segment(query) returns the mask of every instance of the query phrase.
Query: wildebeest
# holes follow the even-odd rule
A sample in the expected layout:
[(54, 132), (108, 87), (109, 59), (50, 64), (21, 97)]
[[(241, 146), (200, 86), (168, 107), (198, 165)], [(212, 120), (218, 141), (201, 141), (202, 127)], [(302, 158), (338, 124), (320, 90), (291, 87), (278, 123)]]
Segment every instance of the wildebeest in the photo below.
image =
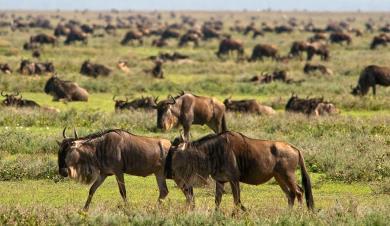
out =
[(159, 53), (159, 55), (157, 56), (152, 56), (148, 59), (155, 60), (159, 59), (165, 62), (166, 61), (174, 61), (187, 59), (190, 57), (187, 55), (185, 55), (181, 53), (177, 52), (172, 52), (174, 53)]
[(95, 78), (96, 78), (101, 75), (103, 76), (107, 76), (111, 73), (111, 69), (101, 64), (98, 64), (92, 63), (88, 60), (87, 60), (85, 61), (84, 61), (80, 69), (80, 73), (84, 75), (91, 76)]
[(26, 50), (32, 50), (37, 49), (39, 48), (39, 44), (37, 43), (33, 43), (27, 42), (23, 44), (23, 49)]
[(292, 95), (288, 101), (285, 107), (285, 110), (289, 112), (303, 113), (309, 116), (312, 115), (317, 116), (330, 115), (337, 114), (339, 111), (333, 104), (327, 101), (324, 101), (323, 97), (319, 98), (305, 98), (307, 99), (300, 98), (296, 95)]
[(221, 36), (221, 34), (216, 30), (212, 28), (207, 26), (203, 26), (202, 28), (203, 40), (209, 40), (214, 38), (219, 39)]
[(278, 55), (278, 50), (277, 46), (273, 45), (263, 44), (257, 44), (253, 49), (252, 54), (249, 60), (251, 61), (255, 61), (259, 59), (259, 60), (263, 60), (263, 57), (269, 57), (275, 60), (277, 59)]
[(184, 35), (180, 37), (178, 46), (181, 47), (182, 47), (188, 43), (191, 42), (193, 42), (195, 47), (197, 47), (199, 46), (200, 36), (198, 34), (194, 33), (188, 33), (184, 34)]
[(58, 37), (63, 36), (67, 36), (67, 35), (70, 31), (70, 29), (64, 25), (62, 24), (58, 24), (55, 29), (54, 32), (54, 36)]
[(165, 39), (161, 39), (162, 38), (158, 39), (154, 39), (152, 42), (152, 46), (161, 47), (167, 46), (168, 44), (168, 43)]
[(68, 45), (74, 43), (74, 42), (79, 41), (85, 44), (87, 44), (88, 40), (87, 35), (83, 32), (77, 29), (72, 29), (67, 35), (66, 40), (64, 42), (65, 45)]
[(244, 112), (252, 113), (256, 113), (260, 115), (271, 115), (276, 114), (275, 110), (271, 107), (263, 105), (259, 103), (255, 100), (254, 99), (240, 100), (232, 100), (228, 98), (223, 101), (227, 111)]
[(124, 45), (128, 44), (129, 41), (131, 41), (131, 42), (135, 40), (137, 40), (141, 46), (143, 43), (143, 34), (141, 32), (137, 31), (129, 31), (129, 33), (128, 31), (123, 39), (122, 38), (121, 44)]
[(313, 56), (315, 55), (319, 55), (321, 59), (327, 61), (329, 58), (330, 57), (329, 50), (326, 44), (319, 42), (314, 42), (316, 43), (311, 43), (308, 45), (306, 50), (307, 54), (307, 59), (308, 61), (312, 60)]
[(18, 97), (19, 96), (19, 92), (18, 92), (15, 94), (4, 94), (2, 90), (1, 95), (1, 96), (5, 97), (5, 98), (2, 103), (4, 106), (13, 107), (25, 107), (34, 108), (39, 107), (41, 106), (34, 101), (25, 99), (24, 100), (22, 96)]
[(1, 71), (6, 74), (11, 74), (13, 72), (9, 65), (6, 63), (4, 64), (0, 64), (0, 71)]
[(223, 54), (224, 55), (228, 54), (233, 51), (237, 51), (237, 57), (239, 58), (243, 56), (244, 54), (244, 49), (243, 44), (241, 41), (232, 39), (231, 38), (227, 38), (225, 39), (224, 39), (220, 42), (218, 52), (215, 54), (219, 57), (217, 58), (221, 58)]
[(351, 44), (352, 40), (352, 39), (351, 35), (341, 32), (335, 32), (330, 34), (329, 39), (331, 43), (340, 43), (340, 44), (344, 42), (345, 42), (349, 45)]
[(161, 59), (157, 58), (154, 62), (155, 65), (154, 66), (151, 70), (149, 69), (143, 70), (147, 73), (150, 73), (154, 76), (152, 77), (163, 79), (164, 77), (164, 72), (162, 66), (164, 62)]
[(383, 67), (375, 65), (368, 65), (361, 73), (358, 82), (357, 87), (353, 88), (351, 93), (354, 95), (366, 95), (368, 92), (370, 87), (372, 87), (373, 94), (375, 97), (376, 93), (376, 85), (389, 86), (390, 86), (390, 68), (388, 67)]
[(307, 49), (309, 43), (305, 41), (294, 41), (290, 49), (289, 55), (292, 57), (298, 57), (302, 58), (302, 52), (305, 52)]
[(77, 83), (69, 81), (65, 81), (60, 79), (56, 76), (52, 76), (46, 83), (45, 87), (44, 88), (44, 92), (53, 96), (53, 101), (58, 101), (62, 99), (68, 101), (88, 101), (88, 97), (89, 95), (87, 91), (79, 86)]
[(323, 74), (326, 75), (333, 75), (333, 74), (332, 70), (331, 70), (325, 66), (321, 64), (316, 64), (306, 63), (303, 70), (305, 74), (309, 74), (314, 72), (319, 71)]
[(288, 84), (295, 83), (301, 83), (305, 80), (298, 80), (296, 81), (290, 78), (288, 78), (287, 73), (287, 71), (283, 70), (277, 70), (271, 73), (262, 73), (261, 76), (257, 75), (254, 76), (248, 81), (253, 82), (259, 83), (261, 84), (265, 84), (270, 83), (274, 81), (279, 81), (284, 82)]
[(307, 40), (312, 43), (314, 42), (321, 41), (327, 41), (328, 38), (326, 34), (324, 33), (316, 33)]
[(113, 100), (115, 103), (115, 109), (116, 111), (121, 110), (132, 110), (141, 109), (150, 110), (154, 110), (158, 100), (158, 97), (143, 97), (135, 99), (131, 101), (130, 102), (126, 96), (126, 100), (123, 100), (117, 99), (114, 95)]
[[(308, 209), (314, 209), (314, 202), (311, 181), (305, 166), (303, 155), (299, 149), (285, 142), (253, 139), (236, 132), (227, 131), (217, 134), (211, 134), (192, 142), (184, 142), (176, 146), (172, 145), (169, 151), (165, 168), (166, 175), (171, 175), (186, 197), (188, 203), (194, 205), (194, 199), (192, 186), (197, 180), (202, 179), (204, 180), (210, 176), (216, 181), (215, 201), (217, 209), (221, 202), (225, 183), (229, 181), (232, 191), (235, 205), (243, 210), (246, 209), (241, 202), (240, 195), (240, 182), (253, 185), (257, 185), (262, 184), (274, 178), (287, 196), (289, 206), (293, 206), (296, 197), (301, 204), (302, 202), (303, 191), (305, 196)], [(297, 183), (295, 176), (295, 170), (299, 164), (301, 172), (303, 190)]]
[(285, 25), (279, 25), (281, 26), (276, 26), (274, 29), (275, 33), (279, 34), (282, 33), (289, 33), (293, 32), (293, 28), (289, 26)]
[(171, 96), (166, 100), (161, 101), (155, 106), (157, 109), (157, 128), (168, 130), (180, 124), (183, 126), (185, 138), (189, 140), (189, 132), (192, 124), (202, 125), (206, 124), (210, 128), (216, 133), (227, 130), (225, 115), (225, 108), (224, 104), (214, 98), (199, 96), (184, 92), (175, 98)]
[(48, 44), (52, 44), (53, 46), (57, 44), (57, 38), (54, 36), (42, 33), (34, 36), (32, 36), (30, 38), (30, 43)]
[(387, 46), (387, 42), (388, 44), (390, 41), (390, 36), (384, 33), (381, 34), (377, 36), (374, 36), (374, 37), (371, 43), (370, 48), (373, 49), (377, 49), (375, 48), (379, 45)]
[(119, 129), (100, 132), (79, 138), (75, 131), (75, 137), (71, 138), (66, 137), (64, 128), (63, 133), (64, 139), (59, 143), (58, 160), (59, 174), (85, 184), (89, 184), (93, 183), (89, 191), (88, 198), (84, 206), (84, 210), (88, 210), (90, 203), (95, 192), (99, 186), (103, 183), (107, 176), (115, 175), (121, 196), (126, 203), (127, 201), (124, 174), (128, 174), (132, 175), (145, 177), (152, 174), (156, 176), (159, 192), (158, 200), (164, 199), (168, 194), (168, 189), (166, 183), (166, 178), (164, 172), (165, 159), (170, 148), (171, 144), (169, 140), (139, 136), (130, 133)]
[(31, 62), (28, 60), (22, 60), (20, 64), (19, 70), (19, 74), (20, 73), (24, 75), (40, 75), (46, 73), (54, 73), (55, 71), (55, 69), (53, 63), (49, 62), (43, 63), (39, 63)]
[(171, 28), (167, 28), (169, 29), (164, 30), (162, 34), (161, 35), (160, 39), (164, 40), (172, 38), (179, 38), (180, 36), (180, 32)]

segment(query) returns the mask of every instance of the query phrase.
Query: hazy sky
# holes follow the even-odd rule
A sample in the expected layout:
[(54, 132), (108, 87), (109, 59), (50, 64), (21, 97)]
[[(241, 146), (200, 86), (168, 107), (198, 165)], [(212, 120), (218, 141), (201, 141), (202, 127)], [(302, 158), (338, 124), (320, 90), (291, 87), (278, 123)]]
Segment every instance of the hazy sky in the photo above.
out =
[(246, 9), (250, 10), (265, 9), (269, 8), (277, 10), (292, 10), (296, 9), (301, 10), (305, 9), (309, 10), (322, 11), (330, 10), (335, 11), (354, 11), (359, 9), (365, 11), (390, 11), (390, 0), (0, 0), (0, 10), (15, 9), (29, 9), (42, 10), (49, 9), (53, 10), (58, 9), (70, 10), (77, 9), (105, 10), (112, 9), (120, 9), (125, 10), (129, 9), (138, 10), (178, 10), (182, 9), (203, 10), (239, 10)]

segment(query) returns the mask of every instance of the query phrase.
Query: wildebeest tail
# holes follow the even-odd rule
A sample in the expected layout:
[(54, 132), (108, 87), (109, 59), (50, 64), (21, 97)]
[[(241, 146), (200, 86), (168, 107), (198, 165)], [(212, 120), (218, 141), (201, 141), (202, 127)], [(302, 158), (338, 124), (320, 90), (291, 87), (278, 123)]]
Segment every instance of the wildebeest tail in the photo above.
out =
[(222, 126), (221, 124), (222, 128), (222, 132), (228, 131), (226, 121), (226, 114), (224, 114), (222, 118)]
[(314, 201), (312, 192), (312, 188), (311, 181), (305, 166), (304, 159), (300, 150), (295, 147), (292, 147), (297, 150), (299, 154), (299, 163), (301, 170), (301, 175), (302, 183), (304, 190), (307, 207), (311, 210), (315, 209), (314, 208)]

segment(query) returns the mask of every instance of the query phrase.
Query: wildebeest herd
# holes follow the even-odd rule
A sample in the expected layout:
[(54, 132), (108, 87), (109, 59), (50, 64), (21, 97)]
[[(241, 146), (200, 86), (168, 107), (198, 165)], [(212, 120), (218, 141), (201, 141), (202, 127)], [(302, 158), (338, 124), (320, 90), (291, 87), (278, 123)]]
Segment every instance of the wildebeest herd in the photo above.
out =
[[(225, 183), (230, 183), (235, 205), (243, 210), (246, 209), (240, 199), (240, 182), (255, 185), (264, 183), (274, 178), (287, 197), (289, 206), (293, 206), (296, 198), (300, 204), (305, 196), (307, 207), (313, 210), (314, 202), (310, 178), (306, 169), (302, 152), (296, 147), (285, 142), (255, 139), (246, 136), (239, 132), (229, 131), (227, 116), (227, 112), (254, 113), (265, 117), (278, 114), (271, 106), (267, 106), (254, 99), (245, 99), (233, 100), (231, 95), (222, 102), (215, 98), (182, 91), (179, 95), (158, 101), (158, 97), (150, 96), (131, 99), (112, 96), (115, 111), (144, 109), (156, 113), (156, 127), (164, 131), (181, 126), (184, 134), (172, 140), (139, 136), (120, 129), (107, 130), (79, 137), (75, 129), (73, 137), (68, 137), (64, 128), (63, 139), (59, 144), (58, 159), (59, 174), (86, 184), (92, 184), (84, 209), (87, 210), (95, 192), (108, 176), (115, 175), (122, 198), (127, 201), (124, 174), (140, 176), (156, 175), (159, 192), (159, 200), (163, 199), (169, 194), (165, 179), (173, 179), (184, 194), (188, 204), (194, 205), (193, 187), (200, 180), (214, 179), (216, 185), (215, 196), (216, 207), (220, 206)], [(290, 18), (283, 24), (275, 24), (263, 23), (258, 25), (253, 21), (244, 26), (238, 21), (227, 30), (224, 21), (211, 17), (200, 23), (192, 16), (181, 16), (180, 22), (160, 23), (150, 17), (139, 14), (125, 19), (119, 17), (115, 19), (102, 15), (98, 16), (106, 25), (91, 24), (72, 19), (61, 18), (61, 22), (54, 27), (49, 20), (41, 18), (26, 18), (12, 17), (12, 23), (1, 25), (17, 30), (39, 27), (46, 32), (33, 34), (21, 48), (32, 53), (33, 57), (38, 59), (45, 53), (40, 51), (44, 45), (54, 49), (62, 45), (61, 38), (64, 45), (89, 45), (88, 41), (106, 35), (115, 37), (117, 30), (126, 30), (124, 37), (116, 41), (123, 47), (147, 45), (145, 38), (154, 37), (151, 46), (161, 48), (172, 44), (172, 40), (177, 40), (177, 48), (184, 48), (191, 44), (195, 50), (203, 43), (218, 39), (218, 45), (213, 48), (214, 59), (223, 61), (233, 54), (237, 54), (237, 64), (245, 63), (260, 64), (267, 59), (285, 64), (292, 60), (307, 61), (301, 70), (306, 74), (320, 73), (330, 77), (336, 73), (325, 65), (311, 62), (316, 57), (325, 63), (333, 58), (330, 45), (339, 44), (343, 46), (353, 45), (353, 41), (367, 32), (375, 32), (374, 25), (368, 21), (364, 32), (349, 25), (347, 21), (331, 22), (322, 29), (309, 20), (298, 23), (296, 19)], [(22, 58), (17, 72), (23, 75), (50, 75), (42, 89), (47, 94), (53, 96), (53, 101), (88, 101), (89, 93), (75, 82), (64, 80), (57, 73), (53, 62), (35, 62)], [(299, 98), (297, 94), (293, 94), (285, 104), (285, 112), (303, 113), (308, 116), (338, 115), (340, 111), (334, 103), (318, 97)], [(369, 65), (363, 68), (356, 85), (350, 92), (354, 95), (366, 95), (371, 87), (375, 96), (377, 85), (390, 86), (390, 68), (385, 66)], [(308, 32), (313, 33), (305, 40), (298, 40), (291, 43), (288, 54), (282, 56), (281, 49), (276, 44), (258, 43), (252, 47), (251, 54), (247, 56), (245, 43), (236, 36), (252, 34), (253, 39), (264, 36), (271, 32), (277, 34), (300, 32)], [(142, 70), (156, 78), (163, 79), (167, 76), (163, 69), (164, 63), (188, 60), (190, 56), (176, 51), (172, 53), (163, 53), (147, 58), (153, 61), (154, 67)], [(287, 70), (277, 70), (269, 73), (254, 76), (248, 81), (259, 84), (266, 84), (278, 81), (288, 84), (300, 84), (306, 81), (291, 79)], [(114, 68), (86, 59), (79, 68), (79, 74), (95, 78), (112, 76)], [(2, 105), (8, 107), (18, 107), (40, 108), (39, 104), (31, 100), (24, 99), (20, 93), (6, 93), (2, 91), (3, 100)], [(390, 39), (386, 26), (376, 29), (381, 33), (374, 37), (369, 47), (373, 52), (381, 45), (386, 46)], [(207, 125), (214, 133), (191, 142), (190, 130), (193, 125)], [(1, 62), (0, 71), (6, 76), (15, 72), (8, 63)], [(126, 73), (130, 71), (128, 61), (118, 59), (116, 67)], [(301, 169), (302, 187), (296, 182), (295, 171), (298, 165)]]

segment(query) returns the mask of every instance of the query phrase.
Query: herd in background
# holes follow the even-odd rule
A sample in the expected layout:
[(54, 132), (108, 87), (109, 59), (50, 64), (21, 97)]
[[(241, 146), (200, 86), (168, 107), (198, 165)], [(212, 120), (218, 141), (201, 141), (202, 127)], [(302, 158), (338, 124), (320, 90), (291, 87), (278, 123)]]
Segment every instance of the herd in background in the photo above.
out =
[[(212, 17), (201, 24), (194, 17), (181, 15), (181, 22), (174, 22), (170, 24), (161, 22), (162, 14), (157, 14), (150, 16), (139, 15), (113, 18), (111, 14), (100, 14), (98, 20), (107, 24), (88, 24), (72, 19), (68, 20), (59, 15), (51, 16), (61, 20), (55, 27), (51, 24), (50, 20), (42, 16), (34, 16), (19, 17), (2, 13), (0, 27), (10, 27), (12, 31), (18, 30), (27, 32), (29, 28), (37, 28), (53, 30), (53, 35), (42, 33), (31, 36), (28, 42), (23, 45), (24, 50), (33, 50), (32, 55), (39, 58), (41, 54), (40, 45), (47, 45), (58, 46), (61, 36), (65, 37), (64, 44), (67, 45), (79, 41), (87, 45), (89, 38), (98, 38), (107, 35), (116, 35), (116, 30), (123, 29), (129, 30), (120, 42), (123, 45), (136, 42), (140, 45), (145, 44), (143, 38), (153, 36), (158, 38), (152, 41), (152, 46), (161, 47), (168, 45), (167, 40), (177, 39), (179, 48), (192, 42), (196, 48), (201, 41), (207, 41), (211, 39), (219, 39), (220, 43), (215, 54), (220, 58), (233, 52), (237, 52), (238, 60), (244, 60), (245, 51), (244, 44), (241, 40), (233, 39), (231, 33), (224, 33), (224, 22)], [(371, 19), (365, 23), (366, 31), (354, 28), (350, 24), (354, 22), (356, 18), (351, 18), (338, 22), (332, 22), (323, 28), (318, 27), (311, 21), (299, 21), (293, 17), (289, 18), (284, 24), (271, 25), (265, 22), (257, 27), (254, 16), (251, 22), (245, 26), (240, 20), (236, 20), (234, 24), (228, 29), (232, 33), (240, 33), (246, 36), (252, 34), (253, 40), (270, 32), (278, 33), (290, 33), (296, 31), (314, 33), (306, 40), (293, 42), (287, 56), (280, 56), (277, 45), (265, 44), (258, 44), (254, 46), (250, 57), (246, 58), (250, 63), (268, 58), (286, 63), (291, 59), (296, 58), (302, 60), (302, 54), (306, 52), (306, 63), (302, 71), (307, 74), (317, 71), (325, 75), (332, 75), (334, 71), (321, 64), (314, 64), (310, 62), (316, 54), (324, 61), (330, 60), (329, 42), (351, 45), (353, 33), (357, 38), (368, 32), (380, 31), (380, 34), (374, 37), (369, 48), (374, 49), (381, 45), (386, 46), (390, 39), (390, 23), (376, 29), (375, 22)], [(44, 92), (53, 96), (53, 100), (88, 101), (88, 92), (71, 81), (63, 81), (55, 75), (47, 81)], [(390, 86), (390, 68), (371, 65), (363, 69), (357, 84), (351, 93), (355, 95), (365, 95), (371, 86), (375, 96), (377, 85)], [(155, 61), (155, 66), (151, 69), (144, 69), (145, 73), (151, 74), (156, 78), (164, 78), (163, 63), (167, 61), (185, 60), (190, 57), (178, 52), (172, 53), (161, 53), (157, 56), (152, 56), (148, 59)], [(50, 62), (33, 62), (29, 60), (22, 60), (17, 71), (21, 74), (28, 75), (56, 74), (54, 64)], [(225, 101), (227, 109), (232, 111), (255, 112), (262, 114), (273, 114), (269, 107), (261, 105), (250, 100), (243, 100), (235, 102), (235, 107), (231, 107), (233, 102)], [(287, 76), (287, 71), (276, 71), (253, 77), (248, 81), (261, 84), (279, 81), (289, 83), (301, 83), (305, 80), (295, 81)], [(286, 110), (318, 115), (331, 114), (338, 111), (315, 110), (320, 102), (306, 98), (306, 102), (313, 106), (309, 111), (306, 105), (299, 101), (295, 103), (293, 109), (289, 103), (297, 96), (292, 96), (286, 105)], [(113, 70), (109, 67), (86, 60), (81, 66), (80, 73), (89, 77), (109, 76)], [(148, 104), (134, 104), (144, 102), (145, 98), (129, 101), (126, 97), (126, 101), (122, 100), (120, 105), (116, 100), (115, 109), (131, 109), (144, 108), (149, 109), (153, 101)], [(129, 71), (128, 63), (120, 59), (115, 67), (125, 72)], [(0, 70), (7, 75), (14, 72), (8, 64), (0, 64)], [(325, 101), (324, 104), (330, 108), (335, 108), (333, 104)], [(171, 13), (170, 18), (176, 18), (176, 13)], [(257, 104), (261, 107), (253, 107)], [(8, 22), (11, 17), (12, 22)]]

